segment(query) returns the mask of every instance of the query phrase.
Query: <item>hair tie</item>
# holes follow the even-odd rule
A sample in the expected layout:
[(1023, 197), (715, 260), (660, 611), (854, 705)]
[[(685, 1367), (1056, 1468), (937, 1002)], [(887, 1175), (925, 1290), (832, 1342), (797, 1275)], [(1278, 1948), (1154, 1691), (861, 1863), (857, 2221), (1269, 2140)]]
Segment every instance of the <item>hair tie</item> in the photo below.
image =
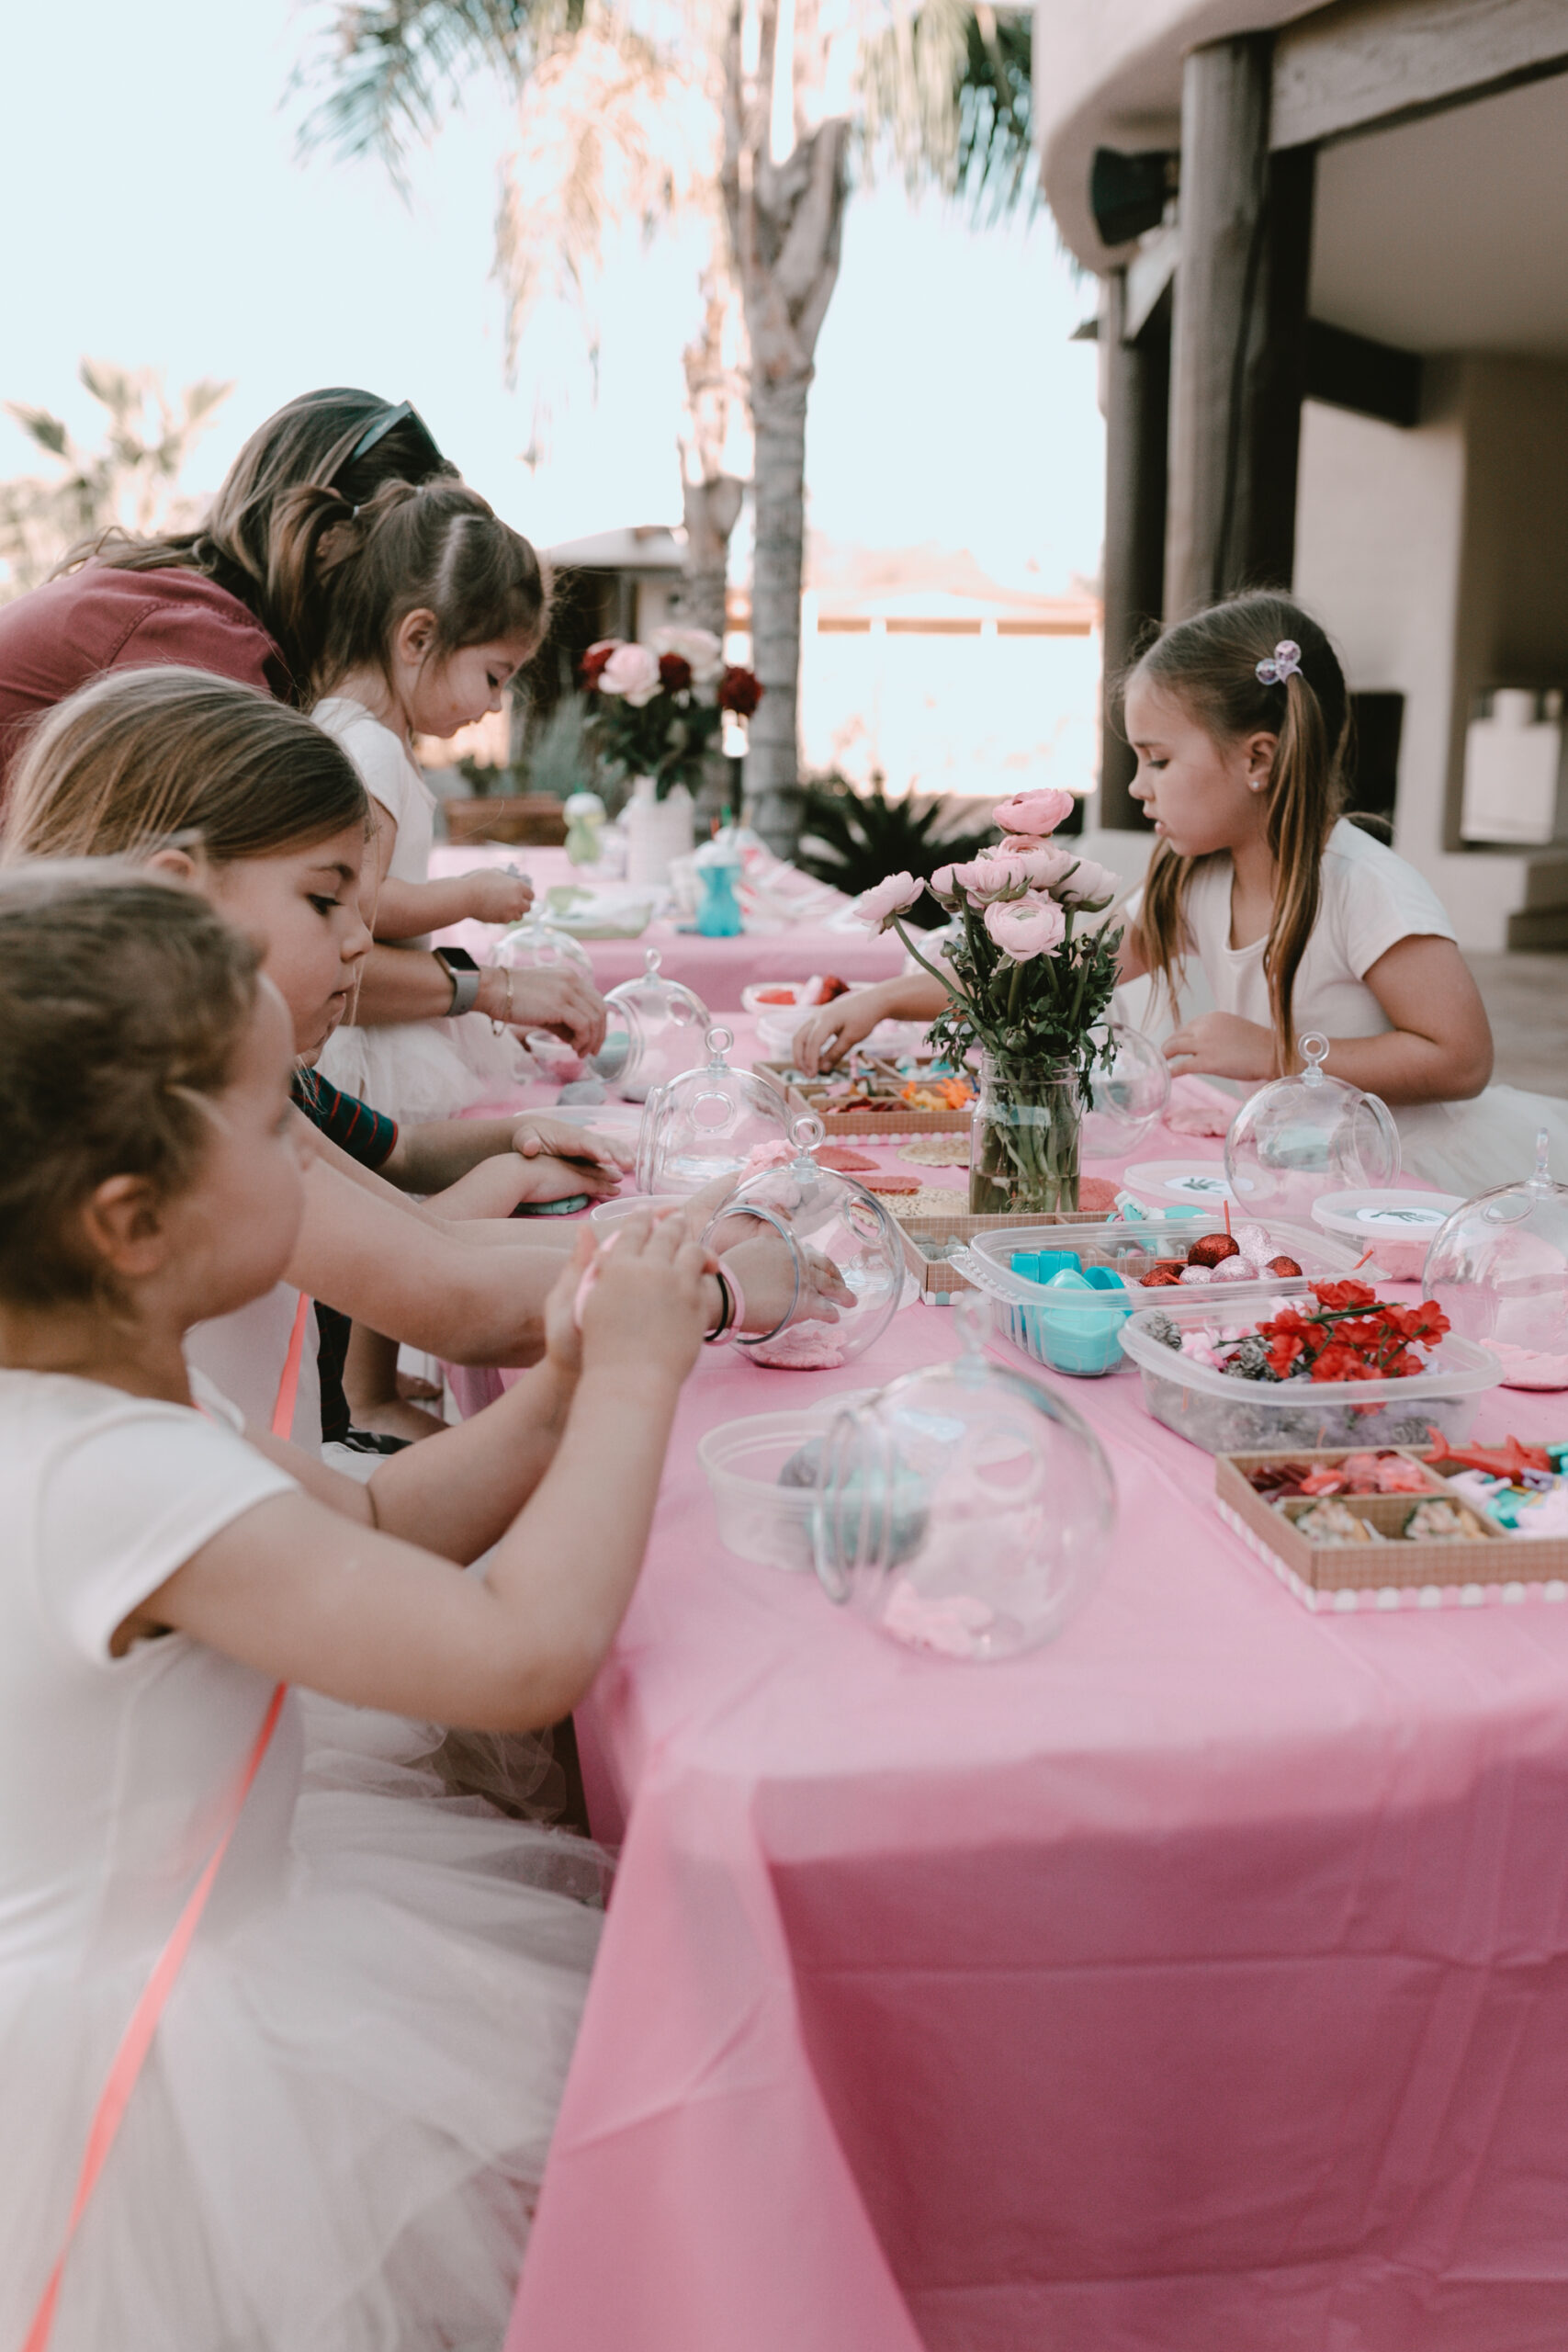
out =
[(1256, 664), (1256, 674), (1259, 681), (1268, 684), (1284, 684), (1291, 675), (1302, 674), (1301, 650), (1295, 641), (1285, 639), (1277, 643), (1272, 656), (1262, 659)]

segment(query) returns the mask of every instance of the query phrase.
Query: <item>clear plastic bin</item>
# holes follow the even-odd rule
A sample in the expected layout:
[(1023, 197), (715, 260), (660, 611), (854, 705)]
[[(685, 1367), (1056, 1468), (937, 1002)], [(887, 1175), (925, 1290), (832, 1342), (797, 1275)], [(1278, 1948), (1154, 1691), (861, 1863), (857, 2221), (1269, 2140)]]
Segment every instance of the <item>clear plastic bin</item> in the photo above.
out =
[(787, 1462), (813, 1442), (821, 1444), (839, 1412), (861, 1405), (871, 1392), (862, 1387), (818, 1398), (795, 1408), (729, 1420), (708, 1431), (698, 1442), (697, 1453), (713, 1493), (720, 1539), (728, 1549), (743, 1559), (794, 1572), (810, 1572), (814, 1566), (813, 1519), (817, 1490), (810, 1485), (780, 1486), (778, 1476)]
[(1215, 1301), (1172, 1304), (1168, 1290), (1156, 1306), (1145, 1309), (1122, 1324), (1118, 1344), (1142, 1373), (1145, 1405), (1153, 1417), (1208, 1453), (1426, 1444), (1430, 1428), (1455, 1442), (1469, 1432), (1480, 1397), (1499, 1384), (1499, 1364), (1487, 1350), (1450, 1334), (1431, 1357), (1427, 1372), (1404, 1378), (1349, 1382), (1259, 1382), (1228, 1375), (1168, 1348), (1147, 1329), (1153, 1315), (1166, 1315), (1184, 1332), (1208, 1322), (1247, 1322), (1257, 1309), (1227, 1294), (1222, 1309)]

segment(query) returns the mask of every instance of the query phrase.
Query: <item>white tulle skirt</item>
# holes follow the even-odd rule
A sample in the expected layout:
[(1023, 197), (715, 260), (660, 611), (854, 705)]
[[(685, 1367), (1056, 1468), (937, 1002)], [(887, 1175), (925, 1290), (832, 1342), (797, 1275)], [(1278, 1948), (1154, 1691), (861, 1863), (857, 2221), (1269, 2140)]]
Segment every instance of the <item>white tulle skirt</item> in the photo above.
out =
[(1471, 1101), (1397, 1109), (1404, 1170), (1466, 1200), (1488, 1189), (1526, 1179), (1535, 1168), (1537, 1134), (1547, 1134), (1551, 1174), (1560, 1182), (1568, 1182), (1568, 1100), (1540, 1095), (1505, 1085), (1493, 1085)]
[(496, 1033), (489, 1020), (471, 1014), (458, 1017), (335, 1031), (320, 1057), (319, 1069), (333, 1085), (406, 1125), (450, 1118), (476, 1102), (505, 1102), (526, 1081), (534, 1067), (515, 1033)]
[[(312, 1721), (282, 1894), (197, 1936), (68, 2262), (51, 2352), (499, 2352), (600, 1929), (605, 1857), (581, 1840), (499, 1816), (474, 1799), (443, 1797), (428, 1774), (400, 1760), (412, 1736), (397, 1719), (357, 1716), (338, 1745), (327, 1710)], [(0, 2344), (19, 2345), (60, 2239), (90, 2118), (149, 1962), (146, 1956), (76, 1983), (57, 1969), (0, 1975)]]

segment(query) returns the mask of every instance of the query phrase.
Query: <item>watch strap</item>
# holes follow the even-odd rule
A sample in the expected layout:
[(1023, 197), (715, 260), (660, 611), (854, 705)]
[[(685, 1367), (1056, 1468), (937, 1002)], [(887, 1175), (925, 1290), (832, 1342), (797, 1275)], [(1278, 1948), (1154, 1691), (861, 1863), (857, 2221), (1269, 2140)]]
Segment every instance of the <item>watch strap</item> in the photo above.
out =
[(450, 979), (453, 992), (448, 1012), (450, 1016), (465, 1014), (475, 1009), (479, 990), (480, 974), (479, 970), (453, 965), (440, 950), (434, 950), (435, 959)]

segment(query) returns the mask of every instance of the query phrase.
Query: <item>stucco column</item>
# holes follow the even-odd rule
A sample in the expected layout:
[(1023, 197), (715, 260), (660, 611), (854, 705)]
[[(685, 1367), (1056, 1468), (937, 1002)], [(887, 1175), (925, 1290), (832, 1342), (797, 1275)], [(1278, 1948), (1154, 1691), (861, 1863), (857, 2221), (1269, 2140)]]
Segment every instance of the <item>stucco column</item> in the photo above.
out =
[(1153, 624), (1161, 617), (1165, 553), (1170, 357), (1170, 303), (1163, 296), (1135, 340), (1125, 340), (1126, 279), (1120, 270), (1105, 279), (1099, 325), (1103, 356), (1106, 435), (1106, 507), (1103, 565), (1103, 673), (1100, 786), (1096, 823), (1115, 830), (1142, 828), (1145, 820), (1128, 788), (1137, 763), (1121, 732), (1116, 684)]
[(1314, 184), (1314, 151), (1268, 152), (1272, 37), (1254, 35), (1198, 49), (1187, 58), (1183, 85), (1179, 261), (1174, 309), (1165, 614), (1177, 618), (1247, 584), (1288, 585), (1292, 571)]

